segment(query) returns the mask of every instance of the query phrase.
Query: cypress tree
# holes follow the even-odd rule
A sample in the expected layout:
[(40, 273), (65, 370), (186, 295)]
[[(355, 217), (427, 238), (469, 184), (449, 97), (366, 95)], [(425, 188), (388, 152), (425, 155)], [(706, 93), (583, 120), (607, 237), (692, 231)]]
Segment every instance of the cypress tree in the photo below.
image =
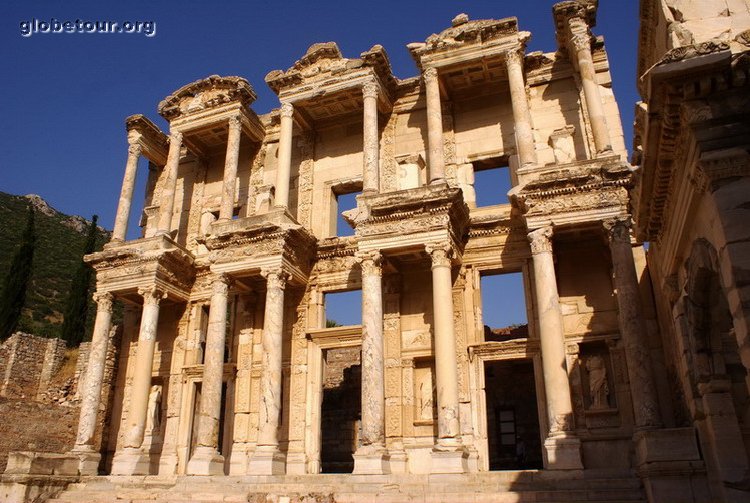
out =
[(84, 338), (89, 296), (89, 290), (93, 272), (90, 266), (83, 261), (83, 255), (92, 253), (95, 249), (97, 233), (97, 224), (98, 216), (94, 214), (90, 225), (82, 257), (73, 279), (66, 305), (62, 330), (62, 338), (66, 343), (68, 347), (78, 347)]
[(10, 269), (4, 281), (0, 303), (0, 341), (8, 338), (17, 328), (25, 302), (27, 289), (32, 269), (32, 263), (35, 245), (34, 208), (30, 204), (26, 227), (23, 233), (20, 245), (13, 257)]

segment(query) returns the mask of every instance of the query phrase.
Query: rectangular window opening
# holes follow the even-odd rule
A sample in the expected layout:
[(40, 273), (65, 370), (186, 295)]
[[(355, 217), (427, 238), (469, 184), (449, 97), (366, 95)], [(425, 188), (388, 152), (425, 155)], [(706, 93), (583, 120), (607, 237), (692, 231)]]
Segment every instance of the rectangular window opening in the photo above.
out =
[(362, 321), (362, 293), (360, 289), (340, 292), (329, 292), (324, 294), (324, 299), (326, 323), (326, 328), (331, 328), (341, 326), (359, 325)]
[(482, 317), (483, 317), (485, 341), (503, 341), (528, 337), (528, 320), (523, 275), (520, 271), (514, 273), (490, 274), (481, 276)]
[(476, 195), (476, 203), (478, 207), (498, 205), (509, 203), (507, 193), (512, 188), (512, 184), (509, 167), (507, 161), (503, 158), (495, 158), (486, 160), (474, 162), (474, 187)]
[(334, 193), (334, 203), (336, 207), (335, 212), (336, 213), (335, 228), (332, 234), (339, 237), (353, 236), (355, 232), (353, 228), (344, 218), (342, 213), (353, 209), (357, 207), (356, 196), (362, 193), (359, 191), (353, 191), (355, 192), (339, 193)]

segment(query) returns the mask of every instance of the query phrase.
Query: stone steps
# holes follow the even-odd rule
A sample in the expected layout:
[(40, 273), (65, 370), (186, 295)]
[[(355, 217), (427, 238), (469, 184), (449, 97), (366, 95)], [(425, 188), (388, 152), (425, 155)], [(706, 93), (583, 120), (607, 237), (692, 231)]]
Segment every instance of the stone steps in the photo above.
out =
[(120, 477), (110, 476), (92, 477), (71, 485), (50, 503), (90, 502), (95, 503), (203, 503), (225, 502), (276, 503), (357, 503), (371, 501), (379, 503), (399, 503), (403, 502), (424, 503), (560, 503), (564, 502), (625, 503), (646, 502), (639, 480), (634, 475), (615, 477), (594, 477), (585, 473), (570, 474), (536, 471), (519, 472), (496, 472), (461, 475), (397, 475), (375, 476), (332, 475), (216, 477), (158, 477)]

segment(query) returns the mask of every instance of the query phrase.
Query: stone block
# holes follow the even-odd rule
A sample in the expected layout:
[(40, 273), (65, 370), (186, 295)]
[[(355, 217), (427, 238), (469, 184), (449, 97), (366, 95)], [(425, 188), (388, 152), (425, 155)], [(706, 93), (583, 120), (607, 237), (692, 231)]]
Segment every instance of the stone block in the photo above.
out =
[(697, 438), (693, 427), (677, 428), (641, 431), (633, 435), (636, 446), (636, 458), (638, 466), (647, 463), (669, 461), (685, 461), (700, 460), (700, 455), (698, 449)]

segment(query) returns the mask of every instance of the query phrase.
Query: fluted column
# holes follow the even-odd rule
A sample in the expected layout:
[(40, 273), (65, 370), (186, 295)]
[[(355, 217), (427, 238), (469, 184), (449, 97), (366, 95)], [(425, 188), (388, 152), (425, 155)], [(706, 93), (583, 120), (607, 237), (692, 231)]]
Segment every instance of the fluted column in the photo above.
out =
[(426, 68), (423, 73), (423, 77), (425, 84), (428, 138), (428, 150), (429, 184), (445, 183), (445, 166), (443, 144), (443, 133), (442, 114), (440, 93), (438, 71), (436, 68)]
[(379, 137), (377, 104), (379, 87), (376, 81), (372, 80), (365, 83), (362, 88), (364, 104), (363, 131), (363, 156), (364, 160), (363, 173), (363, 193), (368, 194), (374, 194), (379, 192)]
[(267, 285), (262, 344), (262, 370), (260, 386), (260, 404), (258, 440), (256, 450), (250, 462), (250, 473), (264, 475), (281, 474), (285, 473), (285, 458), (279, 450), (279, 432), (281, 411), (282, 377), (282, 349), (284, 318), (284, 293), (289, 274), (280, 268), (263, 270)]
[(505, 52), (505, 60), (511, 97), (511, 102), (513, 114), (516, 148), (519, 159), (519, 165), (524, 168), (537, 162), (531, 121), (531, 117), (524, 79), (523, 70), (523, 63), (524, 53), (522, 48)]
[(547, 411), (549, 434), (545, 445), (548, 461), (548, 468), (582, 468), (580, 456), (580, 442), (574, 438), (574, 418), (566, 363), (563, 322), (556, 280), (552, 250), (552, 227), (546, 227), (532, 231), (528, 235), (531, 249), (534, 275), (534, 290), (536, 301)]
[(216, 277), (213, 282), (206, 339), (199, 414), (195, 453), (188, 463), (187, 473), (197, 475), (220, 475), (224, 473), (224, 457), (219, 453), (218, 444), (219, 422), (222, 404), (221, 399), (227, 317), (228, 293), (231, 280), (227, 275), (223, 274)]
[(608, 235), (612, 259), (614, 282), (618, 307), (618, 315), (621, 333), (624, 344), (636, 425), (637, 429), (648, 429), (660, 427), (661, 423), (658, 401), (649, 353), (645, 327), (643, 323), (643, 312), (630, 237), (630, 220), (625, 217), (604, 221), (604, 227)]
[(385, 442), (384, 344), (383, 335), (383, 311), (381, 254), (377, 251), (359, 252), (357, 259), (361, 265), (362, 277), (362, 344), (361, 413), (362, 445), (354, 455), (354, 474), (378, 474), (387, 473)]
[(239, 117), (231, 117), (228, 121), (228, 138), (226, 152), (224, 171), (221, 204), (219, 216), (219, 221), (224, 221), (231, 220), (233, 216), (236, 187), (237, 172), (241, 138), (241, 122)]
[(139, 336), (137, 345), (127, 420), (123, 427), (123, 449), (115, 454), (112, 469), (112, 474), (123, 475), (149, 474), (148, 454), (141, 451), (144, 437), (149, 396), (151, 384), (153, 361), (159, 314), (159, 303), (165, 296), (164, 292), (155, 287), (147, 288), (139, 288), (138, 292), (143, 298), (143, 304)]
[(597, 153), (607, 152), (612, 150), (610, 137), (598, 83), (596, 81), (596, 72), (594, 66), (588, 29), (584, 21), (578, 18), (574, 18), (569, 21), (571, 28), (570, 46), (574, 49), (583, 88), (590, 123)]
[(85, 376), (83, 380), (84, 388), (83, 392), (76, 439), (73, 452), (95, 452), (94, 440), (97, 423), (97, 415), (99, 410), (104, 372), (106, 362), (107, 348), (111, 323), (114, 296), (109, 292), (98, 292), (93, 295), (94, 300), (97, 304), (97, 311)]
[(137, 166), (142, 150), (142, 146), (136, 137), (129, 137), (128, 156), (119, 199), (112, 237), (112, 242), (120, 242), (126, 239), (127, 230), (137, 172)]
[(288, 207), (289, 201), (289, 190), (291, 171), (292, 143), (293, 135), (293, 117), (294, 109), (291, 103), (286, 102), (282, 104), (280, 111), (280, 134), (278, 152), (278, 162), (275, 189), (275, 205), (281, 207)]
[(173, 131), (170, 135), (170, 142), (167, 160), (164, 168), (165, 172), (164, 184), (162, 189), (161, 198), (159, 202), (160, 207), (157, 234), (170, 234), (174, 205), (177, 176), (180, 159), (180, 154), (183, 135), (180, 131)]

